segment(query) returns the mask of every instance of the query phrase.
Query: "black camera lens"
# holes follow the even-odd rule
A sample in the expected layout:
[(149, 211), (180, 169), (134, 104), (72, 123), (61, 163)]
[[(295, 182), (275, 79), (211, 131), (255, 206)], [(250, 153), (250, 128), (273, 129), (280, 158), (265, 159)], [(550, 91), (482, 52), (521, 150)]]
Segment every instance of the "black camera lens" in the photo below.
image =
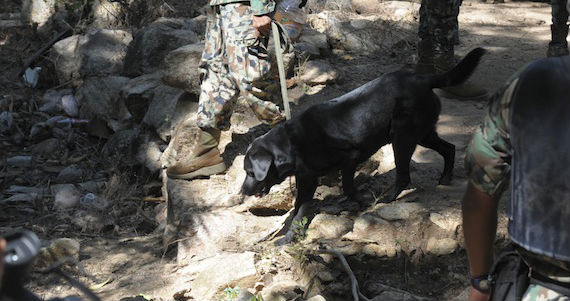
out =
[(5, 236), (7, 243), (4, 255), (5, 269), (14, 269), (23, 268), (32, 262), (39, 252), (41, 246), (41, 242), (35, 233), (28, 230), (18, 230), (20, 231), (13, 232)]

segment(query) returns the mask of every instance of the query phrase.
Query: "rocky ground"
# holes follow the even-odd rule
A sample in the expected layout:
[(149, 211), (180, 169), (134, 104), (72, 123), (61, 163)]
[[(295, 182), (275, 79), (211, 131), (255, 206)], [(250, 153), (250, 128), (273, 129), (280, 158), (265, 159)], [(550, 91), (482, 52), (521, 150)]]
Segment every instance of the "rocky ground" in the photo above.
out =
[[(342, 199), (337, 174), (324, 178), (316, 193), (312, 214), (307, 218), (308, 232), (299, 233), (300, 242), (277, 248), (271, 243), (287, 217), (294, 198), (294, 179), (287, 180), (262, 199), (240, 197), (237, 193), (243, 179), (243, 154), (251, 140), (269, 129), (257, 121), (251, 111), (240, 102), (232, 119), (232, 130), (223, 133), (221, 146), (228, 173), (194, 181), (161, 180), (162, 169), (185, 150), (176, 149), (170, 141), (187, 139), (196, 107), (197, 79), (196, 67), (205, 25), (199, 2), (184, 6), (184, 1), (165, 1), (149, 14), (134, 14), (145, 7), (135, 0), (128, 10), (96, 0), (90, 10), (72, 4), (89, 2), (64, 1), (69, 15), (53, 17), (35, 30), (19, 20), (25, 13), (19, 0), (3, 0), (0, 15), (0, 84), (0, 234), (20, 227), (35, 231), (47, 247), (34, 267), (29, 288), (45, 298), (79, 293), (57, 277), (36, 272), (64, 255), (73, 257), (80, 263), (69, 268), (73, 275), (93, 287), (104, 301), (132, 298), (162, 300), (239, 300), (261, 299), (266, 300), (351, 300), (351, 283), (337, 256), (318, 253), (323, 249), (335, 249), (345, 255), (363, 293), (374, 300), (462, 300), (468, 280), (460, 217), (460, 202), (466, 182), (463, 160), (468, 139), (486, 111), (485, 100), (462, 101), (442, 98), (443, 109), (437, 128), (441, 136), (457, 146), (455, 177), (452, 186), (436, 186), (443, 162), (435, 152), (418, 147), (413, 157), (411, 189), (397, 201), (387, 205), (377, 201), (395, 180), (391, 147), (384, 147), (360, 167), (356, 179), (362, 203)], [(309, 2), (307, 24), (290, 71), (290, 90), (294, 114), (315, 103), (341, 95), (386, 72), (412, 68), (417, 59), (415, 52), (418, 3), (406, 1), (377, 1), (371, 0), (319, 1)], [(520, 1), (497, 4), (467, 1), (461, 6), (459, 58), (476, 46), (490, 50), (471, 80), (493, 92), (519, 67), (544, 55), (549, 38), (550, 6), (544, 3)], [(41, 65), (38, 84), (33, 88), (23, 82), (20, 72)], [(502, 214), (499, 239), (505, 237), (505, 218)]]

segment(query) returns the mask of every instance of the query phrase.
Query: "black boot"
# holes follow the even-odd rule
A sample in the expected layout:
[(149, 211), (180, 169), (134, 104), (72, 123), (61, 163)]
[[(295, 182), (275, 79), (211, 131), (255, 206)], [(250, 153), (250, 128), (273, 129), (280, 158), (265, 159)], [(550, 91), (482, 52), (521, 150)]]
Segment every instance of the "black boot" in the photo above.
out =
[(569, 27), (567, 24), (560, 24), (554, 25), (554, 23), (551, 27), (551, 31), (552, 39), (548, 46), (547, 57), (555, 57), (567, 55), (569, 54), (568, 45), (566, 40), (568, 35)]
[(418, 74), (435, 74), (436, 72), (434, 64), (434, 54), (433, 43), (431, 39), (421, 39), (418, 43), (418, 61), (414, 71)]

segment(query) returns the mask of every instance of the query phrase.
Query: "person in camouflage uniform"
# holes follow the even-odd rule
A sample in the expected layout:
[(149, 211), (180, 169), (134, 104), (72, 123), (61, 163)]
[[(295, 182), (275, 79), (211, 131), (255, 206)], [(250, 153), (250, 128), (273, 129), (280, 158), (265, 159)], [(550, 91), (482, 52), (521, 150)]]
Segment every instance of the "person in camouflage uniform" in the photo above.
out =
[[(458, 17), (462, 0), (422, 0), (419, 12), (418, 45), (418, 62), (416, 66), (416, 73), (423, 74), (443, 73), (450, 70), (457, 64), (454, 55), (454, 46), (459, 43), (458, 26)], [(441, 90), (446, 97), (459, 98), (480, 98), (486, 96), (486, 90), (471, 84), (464, 84), (459, 86), (446, 88)]]
[(225, 171), (226, 167), (217, 147), (222, 130), (228, 130), (230, 126), (230, 118), (240, 91), (257, 117), (264, 123), (273, 125), (285, 119), (278, 106), (269, 100), (263, 88), (270, 73), (270, 64), (267, 47), (271, 23), (271, 16), (275, 8), (275, 2), (271, 0), (210, 0), (207, 16), (207, 24), (204, 49), (199, 67), (201, 72), (201, 91), (197, 116), (198, 129), (193, 134), (195, 138), (189, 154), (183, 154), (184, 158), (167, 168), (168, 177), (190, 179), (200, 176), (207, 176)]
[(568, 20), (569, 18), (569, 11), (565, 8), (569, 4), (567, 0), (552, 0), (551, 3), (552, 22), (551, 29), (551, 40), (548, 46), (547, 56), (550, 57), (568, 55), (569, 53), (567, 39), (569, 28)]
[[(570, 301), (570, 229), (567, 222), (570, 218), (570, 184), (565, 174), (568, 169), (565, 162), (570, 162), (570, 150), (567, 146), (567, 131), (570, 127), (570, 118), (565, 118), (568, 114), (568, 103), (570, 71), (570, 57), (565, 57), (545, 59), (529, 64), (513, 75), (501, 89), (491, 97), (487, 114), (482, 124), (475, 132), (467, 148), (465, 164), (469, 181), (463, 201), (463, 224), (466, 248), (472, 277), (472, 287), (468, 300), (488, 300), (489, 292), (475, 284), (477, 279), (486, 279), (492, 263), (492, 250), (497, 224), (497, 202), (512, 181), (509, 209), (509, 235), (516, 249), (531, 269), (531, 278), (543, 282), (532, 282), (523, 296), (523, 301)], [(555, 288), (549, 283), (556, 283)]]

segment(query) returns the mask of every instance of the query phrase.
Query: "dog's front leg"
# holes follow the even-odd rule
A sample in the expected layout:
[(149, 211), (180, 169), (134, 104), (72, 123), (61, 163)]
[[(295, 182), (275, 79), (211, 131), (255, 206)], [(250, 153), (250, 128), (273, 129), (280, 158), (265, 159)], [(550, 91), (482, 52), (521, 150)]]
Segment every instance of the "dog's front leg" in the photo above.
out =
[(304, 227), (307, 225), (302, 225), (302, 221), (303, 217), (307, 215), (309, 204), (312, 199), (317, 187), (317, 178), (312, 176), (304, 176), (296, 175), (296, 180), (297, 194), (294, 211), (293, 212), (293, 219), (290, 227), (285, 236), (277, 241), (276, 241), (275, 245), (282, 245), (287, 244), (291, 242), (295, 239), (296, 232), (299, 233), (305, 230), (299, 227)]
[(343, 192), (348, 198), (353, 197), (353, 196), (356, 191), (354, 183), (354, 172), (355, 174), (357, 163), (356, 165), (355, 161), (352, 161), (344, 166), (343, 165), (342, 172), (342, 178)]

